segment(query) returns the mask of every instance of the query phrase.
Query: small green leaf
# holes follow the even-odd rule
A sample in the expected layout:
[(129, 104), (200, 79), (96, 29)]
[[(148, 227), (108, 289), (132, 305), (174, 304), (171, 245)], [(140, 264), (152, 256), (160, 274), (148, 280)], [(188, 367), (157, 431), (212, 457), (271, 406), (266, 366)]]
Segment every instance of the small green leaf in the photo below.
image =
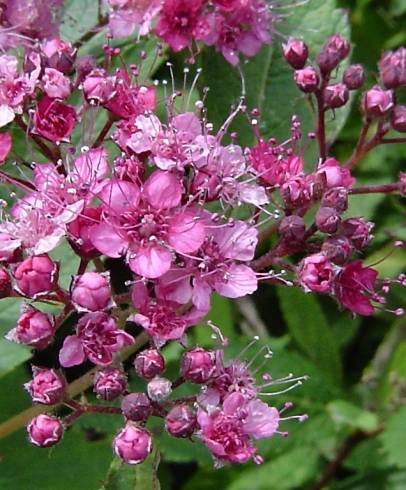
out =
[(406, 431), (406, 405), (400, 409), (387, 420), (385, 431), (379, 436), (385, 452), (388, 455), (388, 462), (401, 468), (406, 468), (406, 439), (405, 435)]
[(28, 347), (16, 344), (0, 337), (0, 378), (6, 374), (12, 371), (13, 369), (27, 360), (31, 357), (31, 351)]
[(346, 426), (368, 432), (372, 432), (378, 428), (378, 417), (373, 413), (363, 409), (345, 400), (335, 400), (327, 404), (327, 410), (334, 422), (339, 426)]

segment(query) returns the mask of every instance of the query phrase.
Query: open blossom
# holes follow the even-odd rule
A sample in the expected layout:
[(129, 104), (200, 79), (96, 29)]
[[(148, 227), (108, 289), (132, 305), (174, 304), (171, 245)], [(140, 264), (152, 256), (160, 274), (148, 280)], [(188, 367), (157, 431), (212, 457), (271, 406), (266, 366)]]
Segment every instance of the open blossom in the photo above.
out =
[(205, 234), (205, 228), (198, 216), (190, 209), (185, 210), (180, 207), (182, 192), (181, 183), (171, 174), (157, 170), (147, 180), (141, 190), (136, 184), (125, 181), (113, 180), (105, 186), (100, 196), (103, 202), (104, 222), (94, 226), (92, 233), (92, 241), (95, 247), (109, 257), (115, 257), (126, 256), (129, 266), (135, 273), (148, 278), (158, 278), (167, 272), (171, 266), (173, 259), (173, 251), (182, 254), (189, 254), (195, 252), (202, 244)]
[(65, 367), (73, 366), (81, 363), (88, 359), (95, 364), (102, 366), (107, 366), (113, 361), (113, 354), (119, 351), (126, 345), (131, 345), (134, 341), (132, 336), (117, 327), (115, 318), (105, 313), (99, 312), (85, 314), (79, 321), (76, 330), (76, 335), (68, 336), (65, 340), (59, 356), (61, 365)]
[(339, 187), (350, 188), (355, 182), (355, 178), (352, 177), (349, 169), (343, 167), (337, 160), (333, 158), (329, 158), (320, 165), (317, 170), (317, 174), (323, 175), (326, 181), (326, 186), (329, 190), (329, 188)]
[(323, 293), (327, 293), (331, 291), (334, 277), (334, 269), (328, 258), (323, 253), (310, 256), (304, 258), (301, 264), (298, 275), (300, 284), (307, 290)]
[(378, 274), (376, 270), (368, 267), (364, 267), (361, 260), (356, 260), (346, 265), (336, 278), (335, 283), (335, 293), (338, 300), (344, 306), (352, 312), (359, 315), (368, 316), (374, 314), (374, 307), (371, 302), (373, 296), (375, 292), (375, 285)]
[(276, 408), (270, 407), (260, 400), (248, 400), (240, 393), (232, 393), (225, 398), (221, 408), (217, 408), (209, 413), (202, 409), (198, 410), (197, 419), (200, 430), (200, 436), (203, 442), (212, 453), (215, 458), (221, 462), (244, 463), (251, 459), (255, 462), (261, 462), (261, 458), (256, 458), (257, 450), (253, 443), (253, 439), (269, 438), (277, 431), (279, 424), (279, 414)]

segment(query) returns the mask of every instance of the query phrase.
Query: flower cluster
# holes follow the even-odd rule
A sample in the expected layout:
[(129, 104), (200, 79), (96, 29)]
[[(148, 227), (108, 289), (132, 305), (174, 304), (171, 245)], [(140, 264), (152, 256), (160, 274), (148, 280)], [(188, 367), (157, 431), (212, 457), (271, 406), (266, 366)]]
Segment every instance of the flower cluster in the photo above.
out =
[(113, 37), (127, 37), (137, 28), (140, 36), (147, 34), (152, 30), (157, 36), (165, 41), (176, 53), (186, 48), (191, 49), (194, 42), (201, 41), (208, 46), (214, 46), (226, 59), (230, 63), (234, 65), (239, 64), (239, 53), (250, 57), (255, 55), (263, 44), (271, 43), (271, 35), (270, 31), (272, 18), (269, 7), (264, 0), (155, 0), (151, 1), (121, 0), (107, 0), (111, 10), (109, 17), (109, 28)]
[[(242, 356), (225, 363), (223, 346), (209, 351), (196, 345), (182, 354), (178, 378), (171, 380), (163, 376), (166, 367), (164, 345), (175, 340), (185, 349), (189, 329), (200, 324), (212, 329), (224, 347), (227, 342), (218, 327), (203, 319), (209, 311), (213, 293), (228, 298), (240, 298), (256, 292), (260, 280), (329, 295), (354, 314), (369, 315), (383, 303), (392, 283), (405, 284), (405, 278), (379, 280), (375, 269), (365, 266), (358, 255), (369, 245), (372, 225), (361, 217), (344, 216), (351, 195), (373, 192), (404, 192), (406, 181), (358, 189), (351, 171), (366, 152), (383, 142), (391, 126), (401, 131), (402, 106), (396, 106), (392, 90), (405, 85), (403, 51), (385, 54), (379, 67), (385, 88), (374, 87), (361, 97), (365, 124), (353, 156), (344, 165), (327, 153), (325, 112), (346, 104), (349, 92), (363, 84), (363, 69), (355, 64), (346, 68), (342, 83), (332, 84), (333, 72), (349, 54), (350, 44), (338, 35), (329, 39), (316, 58), (316, 65), (305, 67), (309, 54), (304, 42), (290, 39), (283, 48), (285, 58), (295, 70), (294, 78), (300, 90), (314, 99), (318, 110), (318, 126), (308, 139), (318, 141), (319, 155), (309, 172), (300, 121), (293, 115), (290, 136), (282, 142), (260, 136), (258, 108), (247, 108), (244, 95), (219, 129), (209, 123), (203, 99), (188, 107), (187, 95), (174, 89), (160, 101), (157, 86), (139, 79), (139, 66), (111, 70), (111, 63), (121, 50), (106, 45), (103, 66), (90, 56), (77, 59), (75, 47), (55, 37), (30, 46), (20, 70), (13, 55), (0, 56), (0, 122), (3, 127), (13, 122), (42, 155), (36, 162), (11, 162), (12, 134), (4, 130), (0, 138), (1, 179), (12, 189), (12, 205), (3, 202), (0, 226), (0, 295), (25, 301), (16, 326), (7, 334), (10, 340), (44, 350), (57, 338), (59, 366), (52, 370), (34, 366), (32, 381), (25, 385), (34, 402), (49, 405), (65, 404), (73, 412), (63, 418), (41, 414), (28, 424), (29, 441), (43, 448), (60, 442), (65, 429), (84, 413), (93, 412), (123, 416), (126, 424), (114, 438), (113, 450), (125, 463), (136, 464), (144, 461), (152, 449), (152, 437), (147, 425), (151, 416), (163, 418), (167, 432), (174, 437), (199, 437), (218, 463), (263, 462), (253, 441), (278, 434), (282, 411), (263, 402), (262, 397), (284, 393), (303, 382), (291, 375), (275, 381), (266, 373), (258, 384), (252, 362)], [(236, 63), (238, 50), (252, 56), (267, 38), (268, 14), (262, 1), (160, 2), (112, 1), (111, 29), (126, 32), (138, 23), (146, 33), (152, 18), (159, 15), (155, 31), (178, 51), (189, 45), (194, 38), (216, 45), (231, 63)], [(93, 365), (93, 388), (101, 403), (76, 402), (62, 371), (86, 363)], [(80, 260), (68, 289), (59, 280), (60, 266), (51, 253), (65, 241)], [(257, 140), (251, 148), (241, 147), (231, 129), (234, 118), (241, 112), (250, 120)], [(122, 361), (133, 355), (136, 375), (145, 381), (145, 391), (133, 393)], [(274, 247), (258, 258), (258, 244), (275, 233)], [(120, 264), (126, 276), (111, 280), (109, 263)], [(54, 315), (40, 310), (42, 302), (54, 304), (59, 312)], [(191, 390), (191, 396), (176, 398), (176, 389), (181, 385)], [(286, 390), (269, 393), (264, 389), (288, 382)], [(159, 105), (166, 107), (166, 117), (159, 117)], [(59, 328), (72, 318), (70, 331)]]

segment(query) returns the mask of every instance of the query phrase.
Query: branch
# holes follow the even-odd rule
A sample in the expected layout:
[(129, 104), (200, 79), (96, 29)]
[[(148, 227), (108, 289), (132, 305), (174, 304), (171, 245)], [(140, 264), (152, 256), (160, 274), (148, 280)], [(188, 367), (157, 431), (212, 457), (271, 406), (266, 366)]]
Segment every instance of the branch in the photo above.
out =
[(382, 193), (389, 194), (387, 193), (397, 192), (401, 190), (401, 183), (391, 183), (393, 184), (374, 185), (357, 188), (349, 189), (349, 194), (361, 194), (378, 193)]

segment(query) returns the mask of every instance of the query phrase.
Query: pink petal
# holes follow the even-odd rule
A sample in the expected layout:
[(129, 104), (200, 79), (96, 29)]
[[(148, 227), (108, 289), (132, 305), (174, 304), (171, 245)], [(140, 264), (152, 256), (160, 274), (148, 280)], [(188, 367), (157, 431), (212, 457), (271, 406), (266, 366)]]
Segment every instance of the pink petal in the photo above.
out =
[(265, 403), (257, 399), (248, 402), (247, 409), (249, 414), (244, 423), (244, 432), (250, 435), (256, 439), (269, 438), (275, 433), (278, 428), (280, 419), (278, 410), (274, 407), (270, 407)]
[(74, 173), (77, 173), (81, 179), (86, 182), (91, 182), (96, 179), (99, 180), (106, 176), (110, 168), (107, 159), (107, 150), (103, 148), (94, 148), (82, 154), (75, 160), (74, 167)]
[(182, 193), (182, 188), (178, 179), (174, 175), (157, 169), (147, 180), (143, 188), (143, 193), (150, 204), (157, 209), (169, 209), (177, 206), (180, 204)]
[(246, 265), (231, 265), (227, 272), (228, 277), (226, 282), (219, 282), (215, 284), (215, 290), (221, 295), (230, 298), (235, 298), (242, 297), (248, 294), (251, 294), (257, 290), (258, 284), (257, 278), (254, 271)]
[(60, 364), (64, 367), (69, 367), (80, 364), (85, 361), (86, 357), (83, 348), (82, 344), (78, 336), (74, 335), (72, 336), (68, 336), (65, 340), (59, 354), (59, 358)]
[(126, 211), (130, 208), (137, 207), (138, 203), (139, 203), (140, 193), (138, 186), (128, 181), (117, 180), (113, 180), (106, 184), (103, 188), (99, 195), (103, 202), (103, 207), (109, 212), (114, 212), (120, 214)]
[(4, 162), (8, 155), (11, 149), (12, 145), (12, 139), (10, 134), (6, 132), (4, 133), (0, 133), (0, 163)]
[(144, 277), (151, 279), (157, 278), (165, 274), (170, 268), (172, 261), (172, 254), (166, 249), (160, 246), (149, 246), (145, 247), (140, 247), (137, 251), (136, 257), (129, 260), (129, 265), (132, 271)]
[(205, 237), (205, 228), (202, 222), (193, 214), (189, 212), (184, 212), (176, 215), (170, 220), (167, 241), (178, 253), (192, 253), (199, 249), (203, 242)]
[(126, 237), (119, 235), (112, 226), (110, 226), (106, 223), (100, 223), (100, 224), (93, 226), (90, 231), (90, 240), (94, 247), (98, 249), (101, 253), (106, 255), (109, 257), (117, 258), (123, 256), (126, 252), (129, 246), (129, 242)]

